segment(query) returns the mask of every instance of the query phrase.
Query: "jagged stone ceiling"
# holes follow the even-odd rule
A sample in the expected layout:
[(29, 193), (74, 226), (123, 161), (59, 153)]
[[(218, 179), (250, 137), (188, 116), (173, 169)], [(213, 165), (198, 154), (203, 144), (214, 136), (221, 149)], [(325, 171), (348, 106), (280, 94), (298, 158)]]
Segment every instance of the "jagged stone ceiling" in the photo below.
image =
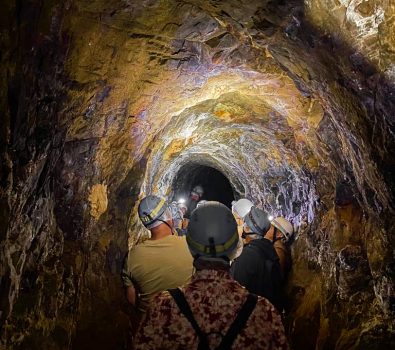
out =
[(143, 232), (136, 217), (136, 200), (149, 192), (173, 197), (176, 183), (191, 184), (179, 174), (189, 174), (198, 166), (214, 167), (227, 177), (236, 196), (248, 196), (273, 214), (285, 215), (300, 227), (293, 250), (294, 266), (290, 280), (287, 331), (295, 349), (376, 349), (394, 346), (394, 227), (393, 220), (394, 204), (395, 6), (386, 0), (317, 1), (155, 1), (93, 1), (8, 3), (2, 16), (2, 107), (6, 112), (2, 131), (2, 204), (4, 227), (1, 232), (1, 322), (6, 326), (1, 338), (6, 345), (24, 348), (122, 348), (127, 336), (127, 315), (118, 274), (126, 248)]

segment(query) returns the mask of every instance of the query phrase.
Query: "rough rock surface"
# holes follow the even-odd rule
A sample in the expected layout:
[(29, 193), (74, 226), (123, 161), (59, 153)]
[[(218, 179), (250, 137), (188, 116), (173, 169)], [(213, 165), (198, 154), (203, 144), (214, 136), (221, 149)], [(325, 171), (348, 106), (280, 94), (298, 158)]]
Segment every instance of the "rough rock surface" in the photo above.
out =
[(179, 174), (189, 174), (197, 166), (210, 166), (222, 172), (229, 180), (235, 196), (248, 196), (274, 215), (280, 214), (292, 220), (300, 228), (292, 250), (294, 261), (288, 287), (289, 304), (286, 315), (286, 330), (294, 349), (382, 349), (395, 347), (394, 313), (395, 307), (394, 221), (395, 163), (394, 121), (395, 109), (395, 5), (389, 0), (291, 0), (252, 1), (166, 0), (51, 1), (33, 0), (5, 4), (0, 14), (1, 105), (0, 146), (1, 161), (0, 182), (0, 310), (1, 346), (12, 349), (121, 349), (127, 347), (130, 312), (123, 297), (119, 274), (125, 252), (144, 232), (136, 217), (136, 200), (151, 192), (173, 197), (175, 184), (188, 186), (192, 180), (180, 180)]

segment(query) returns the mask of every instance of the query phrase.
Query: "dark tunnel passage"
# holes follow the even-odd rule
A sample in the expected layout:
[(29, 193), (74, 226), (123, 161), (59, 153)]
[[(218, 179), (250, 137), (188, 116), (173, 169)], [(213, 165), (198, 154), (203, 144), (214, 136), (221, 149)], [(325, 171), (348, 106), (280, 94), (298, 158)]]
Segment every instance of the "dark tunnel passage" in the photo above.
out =
[(197, 185), (201, 185), (204, 190), (204, 194), (201, 200), (216, 201), (220, 202), (231, 208), (231, 203), (234, 199), (234, 195), (233, 190), (228, 178), (221, 172), (213, 167), (193, 163), (184, 165), (177, 174), (173, 183), (174, 195), (173, 200), (177, 200), (180, 198), (187, 198), (191, 190)]

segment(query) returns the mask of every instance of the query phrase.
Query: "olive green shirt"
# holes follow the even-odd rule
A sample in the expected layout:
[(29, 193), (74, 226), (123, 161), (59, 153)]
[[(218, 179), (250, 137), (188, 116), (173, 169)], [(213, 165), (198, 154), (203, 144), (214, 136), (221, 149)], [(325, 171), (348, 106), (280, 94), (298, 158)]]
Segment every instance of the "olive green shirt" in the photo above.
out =
[(139, 295), (138, 309), (144, 312), (150, 300), (156, 293), (181, 286), (189, 282), (193, 272), (193, 259), (187, 245), (185, 237), (172, 235), (156, 240), (147, 240), (142, 243), (137, 245), (130, 250), (127, 257), (122, 275), (125, 287), (133, 285)]

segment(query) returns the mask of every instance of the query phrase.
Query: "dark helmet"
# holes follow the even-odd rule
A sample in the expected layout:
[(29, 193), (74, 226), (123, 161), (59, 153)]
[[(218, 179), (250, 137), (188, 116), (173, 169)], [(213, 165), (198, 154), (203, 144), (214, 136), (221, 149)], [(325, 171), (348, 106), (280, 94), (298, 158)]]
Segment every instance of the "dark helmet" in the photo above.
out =
[(165, 199), (154, 195), (148, 195), (147, 197), (143, 198), (140, 202), (138, 209), (138, 213), (143, 225), (147, 227), (151, 225), (161, 217), (164, 212), (168, 207), (167, 203)]
[(215, 258), (230, 257), (236, 248), (239, 240), (239, 236), (237, 230), (237, 225), (231, 211), (224, 205), (218, 202), (210, 201), (201, 205), (192, 212), (186, 234), (187, 243), (193, 257), (210, 257)]
[(248, 214), (244, 217), (244, 221), (247, 226), (251, 229), (253, 233), (261, 235), (263, 235), (270, 229), (270, 225), (271, 225), (269, 220), (268, 215), (265, 211), (254, 206), (253, 206)]

